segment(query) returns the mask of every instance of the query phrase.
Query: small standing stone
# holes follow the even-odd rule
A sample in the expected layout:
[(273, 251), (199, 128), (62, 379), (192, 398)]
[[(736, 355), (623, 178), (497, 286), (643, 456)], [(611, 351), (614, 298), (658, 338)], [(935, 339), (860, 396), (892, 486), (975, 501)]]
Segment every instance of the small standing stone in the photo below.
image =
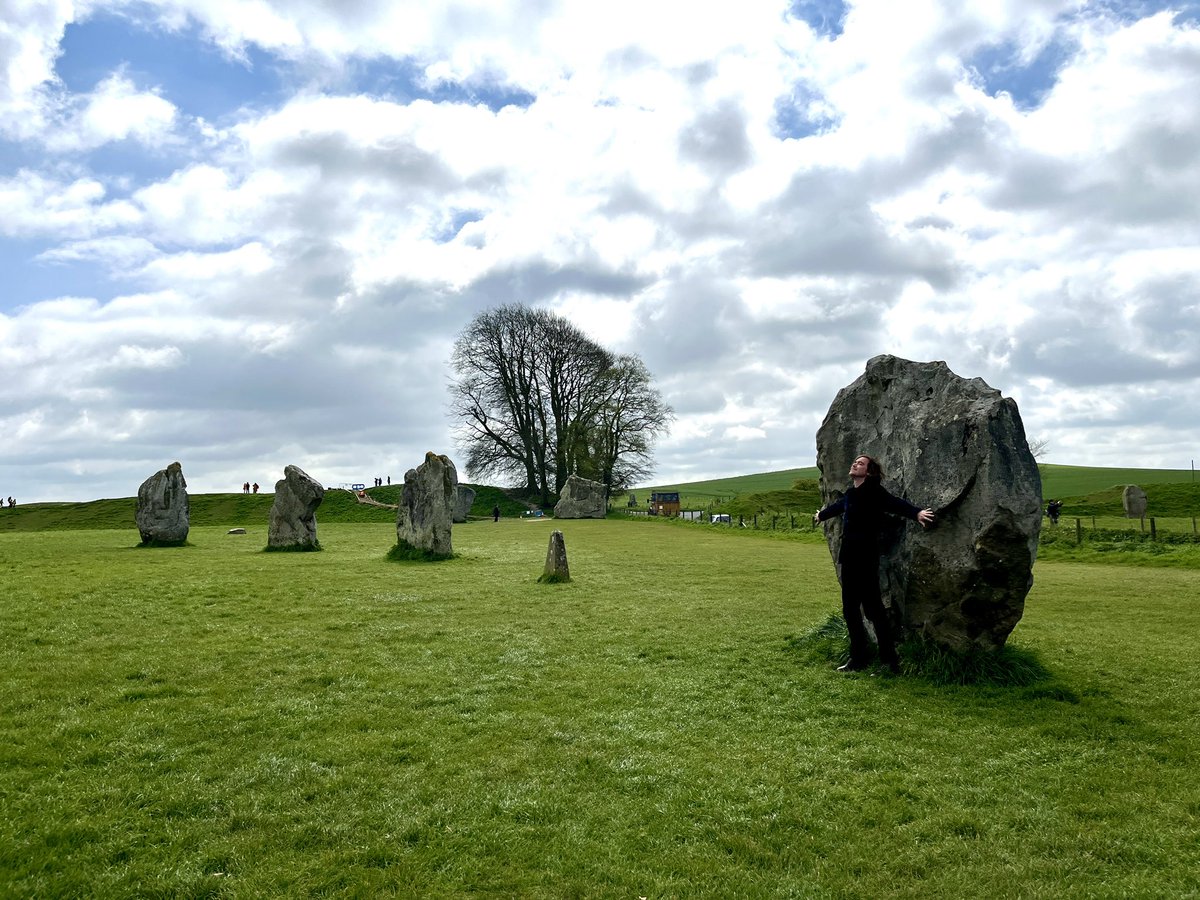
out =
[(551, 532), (544, 571), (538, 579), (540, 583), (563, 583), (571, 581), (563, 533), (558, 530)]
[(189, 531), (189, 499), (180, 463), (176, 461), (143, 482), (138, 491), (135, 519), (143, 545), (180, 545), (186, 542)]
[(1135, 485), (1127, 485), (1123, 492), (1123, 507), (1127, 518), (1141, 519), (1145, 516), (1147, 509), (1147, 496), (1143, 489)]
[(268, 550), (296, 550), (309, 551), (321, 549), (317, 537), (317, 526), (315, 511), (323, 501), (324, 488), (297, 466), (287, 465), (284, 471), (284, 478), (276, 483), (274, 501), (269, 515)]

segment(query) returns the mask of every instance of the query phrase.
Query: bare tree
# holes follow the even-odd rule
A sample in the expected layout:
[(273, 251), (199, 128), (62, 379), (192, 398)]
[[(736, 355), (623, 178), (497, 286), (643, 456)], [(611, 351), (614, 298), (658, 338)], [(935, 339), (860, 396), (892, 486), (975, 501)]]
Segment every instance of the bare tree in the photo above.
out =
[(450, 387), (450, 412), (459, 422), (455, 439), (466, 456), (466, 469), (474, 476), (495, 475), (513, 480), (545, 503), (562, 488), (568, 476), (575, 473), (604, 482), (613, 491), (650, 474), (652, 443), (667, 427), (674, 415), (651, 385), (648, 371), (636, 356), (615, 357), (566, 320), (547, 311), (508, 304), (485, 312), (473, 319), (456, 340), (451, 362), (457, 377)]
[(606, 374), (603, 382), (605, 389), (604, 401), (597, 409), (588, 432), (589, 439), (580, 449), (576, 467), (591, 470), (589, 477), (605, 483), (610, 493), (625, 489), (649, 477), (653, 470), (652, 448), (655, 440), (667, 431), (674, 418), (674, 412), (652, 385), (649, 373), (641, 359), (634, 355), (619, 356)]

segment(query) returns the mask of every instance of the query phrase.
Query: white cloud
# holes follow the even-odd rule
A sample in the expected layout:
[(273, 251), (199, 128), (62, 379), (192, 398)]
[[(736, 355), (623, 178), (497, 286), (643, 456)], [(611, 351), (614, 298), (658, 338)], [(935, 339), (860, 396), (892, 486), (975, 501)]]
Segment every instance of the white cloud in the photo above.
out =
[(133, 82), (120, 73), (115, 73), (99, 83), (91, 94), (78, 98), (77, 109), (68, 114), (62, 124), (47, 136), (46, 145), (54, 152), (85, 151), (116, 141), (131, 140), (150, 145), (157, 145), (170, 138), (178, 116), (175, 106), (155, 92), (139, 90)]

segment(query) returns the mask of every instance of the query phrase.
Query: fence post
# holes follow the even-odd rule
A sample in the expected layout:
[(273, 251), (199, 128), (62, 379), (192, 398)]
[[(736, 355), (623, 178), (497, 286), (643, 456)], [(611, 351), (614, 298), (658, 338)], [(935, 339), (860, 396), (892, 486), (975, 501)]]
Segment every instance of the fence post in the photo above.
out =
[(1150, 525), (1151, 541), (1154, 542), (1156, 541), (1156, 525), (1155, 518), (1151, 516), (1150, 521)]
[(757, 517), (758, 518), (756, 513), (753, 518), (753, 527), (756, 531), (758, 527)]
[(795, 530), (796, 527), (795, 522), (795, 517), (793, 513), (790, 517), (790, 526), (791, 530)]
[(1096, 524), (1095, 517), (1093, 514), (1092, 519), (1092, 526), (1094, 532), (1096, 529)]
[(1082, 535), (1081, 520), (1082, 519), (1076, 518), (1076, 541), (1077, 545), (1081, 544)]
[(776, 526), (778, 517), (777, 515), (772, 515), (771, 530), (776, 530)]

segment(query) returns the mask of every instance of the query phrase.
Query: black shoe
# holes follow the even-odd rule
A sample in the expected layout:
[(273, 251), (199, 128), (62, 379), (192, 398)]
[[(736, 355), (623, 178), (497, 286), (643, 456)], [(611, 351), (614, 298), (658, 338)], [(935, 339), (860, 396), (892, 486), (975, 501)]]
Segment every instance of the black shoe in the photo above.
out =
[(847, 673), (852, 672), (861, 671), (867, 668), (869, 664), (853, 660), (851, 660), (839, 667), (838, 666), (837, 671)]

